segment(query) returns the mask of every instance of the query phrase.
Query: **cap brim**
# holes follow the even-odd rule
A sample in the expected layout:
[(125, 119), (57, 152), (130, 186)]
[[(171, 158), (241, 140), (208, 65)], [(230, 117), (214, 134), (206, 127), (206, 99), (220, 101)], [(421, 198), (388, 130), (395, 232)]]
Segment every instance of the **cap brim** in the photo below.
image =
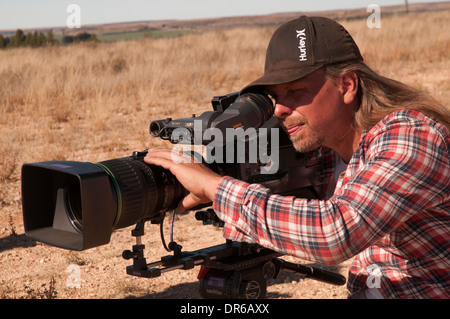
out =
[(261, 89), (266, 86), (273, 85), (283, 84), (295, 81), (300, 79), (308, 75), (324, 66), (326, 64), (318, 64), (320, 65), (309, 66), (301, 68), (289, 70), (279, 70), (271, 72), (267, 72), (260, 78), (251, 83), (246, 86), (241, 90), (241, 94), (248, 91), (259, 89)]

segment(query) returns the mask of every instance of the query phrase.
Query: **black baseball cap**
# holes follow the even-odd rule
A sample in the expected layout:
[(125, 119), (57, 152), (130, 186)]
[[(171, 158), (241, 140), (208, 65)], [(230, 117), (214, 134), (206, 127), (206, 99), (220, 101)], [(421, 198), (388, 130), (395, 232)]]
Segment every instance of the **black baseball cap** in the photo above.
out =
[(363, 60), (359, 49), (352, 37), (344, 27), (335, 21), (324, 17), (306, 16), (302, 16), (280, 26), (272, 36), (267, 49), (265, 64), (264, 75), (260, 78), (243, 88), (241, 92), (248, 91), (263, 86), (281, 84), (291, 82), (299, 79), (315, 71), (328, 64), (353, 60), (358, 61)]

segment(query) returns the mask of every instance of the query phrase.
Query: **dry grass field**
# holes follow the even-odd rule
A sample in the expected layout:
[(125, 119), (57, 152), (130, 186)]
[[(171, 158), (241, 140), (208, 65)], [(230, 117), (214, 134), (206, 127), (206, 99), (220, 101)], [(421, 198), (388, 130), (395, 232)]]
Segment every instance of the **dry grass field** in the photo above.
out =
[[(168, 117), (180, 118), (210, 110), (210, 101), (213, 96), (236, 91), (262, 74), (266, 48), (274, 27), (257, 28), (247, 27), (217, 31), (212, 31), (175, 38), (109, 43), (93, 43), (32, 49), (0, 50), (0, 298), (129, 298), (198, 298), (196, 271), (175, 271), (152, 280), (135, 278), (126, 275), (125, 268), (130, 262), (121, 258), (122, 249), (130, 249), (134, 242), (127, 227), (114, 233), (111, 244), (82, 252), (70, 252), (35, 242), (24, 235), (21, 211), (20, 172), (23, 163), (53, 160), (72, 160), (93, 162), (130, 155), (133, 150), (141, 150), (154, 146), (171, 146), (148, 135), (149, 121)], [(446, 105), (450, 104), (450, 10), (436, 12), (414, 13), (382, 17), (381, 29), (368, 29), (365, 19), (340, 21), (355, 38), (368, 64), (381, 73), (429, 92)], [(268, 287), (268, 298), (346, 298), (346, 289), (303, 279), (298, 274), (283, 275)], [(207, 226), (202, 226), (191, 216), (182, 216), (175, 222), (175, 238), (187, 251), (223, 242), (220, 230)], [(146, 227), (145, 241), (148, 262), (167, 254), (160, 243), (158, 228), (152, 224)], [(81, 288), (68, 288), (66, 282), (68, 275), (66, 269), (71, 264), (78, 264), (81, 270)], [(337, 270), (345, 275), (350, 262), (342, 264)]]

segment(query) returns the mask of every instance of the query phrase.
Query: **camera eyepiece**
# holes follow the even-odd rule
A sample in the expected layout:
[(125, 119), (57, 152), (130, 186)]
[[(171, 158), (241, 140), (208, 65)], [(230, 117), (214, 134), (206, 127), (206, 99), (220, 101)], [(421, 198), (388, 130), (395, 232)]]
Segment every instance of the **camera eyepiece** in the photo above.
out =
[[(169, 118), (161, 120), (152, 121), (149, 128), (150, 134), (155, 137), (159, 137), (164, 140), (169, 140), (173, 143), (177, 143), (181, 141), (178, 139), (171, 140), (173, 131), (177, 129), (184, 129), (188, 131), (191, 136), (196, 134), (193, 131), (194, 125), (194, 121), (201, 121), (202, 132), (209, 128), (219, 129), (225, 135), (226, 129), (239, 127), (243, 129), (252, 128), (259, 128), (272, 117), (274, 109), (273, 102), (267, 95), (260, 92), (250, 92), (240, 95), (236, 92), (227, 95), (215, 97), (212, 101), (215, 111), (206, 112), (197, 117), (185, 118), (173, 120)], [(204, 139), (199, 142), (206, 144), (211, 141)], [(196, 144), (199, 140), (189, 141)]]
[(155, 137), (160, 137), (163, 139), (168, 139), (169, 137), (166, 132), (165, 129), (165, 128), (169, 122), (170, 123), (172, 119), (171, 118), (167, 118), (167, 119), (152, 121), (150, 125), (149, 131), (152, 136)]

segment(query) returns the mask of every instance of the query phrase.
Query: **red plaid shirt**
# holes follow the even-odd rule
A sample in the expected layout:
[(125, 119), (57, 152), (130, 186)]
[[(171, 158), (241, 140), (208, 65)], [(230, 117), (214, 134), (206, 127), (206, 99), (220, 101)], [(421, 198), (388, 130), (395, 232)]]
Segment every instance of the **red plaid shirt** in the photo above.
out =
[(215, 197), (214, 208), (217, 214), (225, 223), (224, 236), (229, 239), (257, 243), (283, 253), (325, 264), (334, 265), (356, 256), (349, 271), (348, 286), (350, 293), (357, 293), (367, 288), (378, 288), (384, 298), (450, 298), (450, 165), (449, 161), (450, 139), (448, 130), (442, 125), (418, 112), (409, 110), (392, 113), (379, 122), (372, 130), (363, 133), (359, 146), (348, 165), (347, 170), (340, 175), (333, 196), (326, 200), (309, 200), (273, 194), (265, 187), (255, 184), (249, 184), (227, 177), (223, 177)]

